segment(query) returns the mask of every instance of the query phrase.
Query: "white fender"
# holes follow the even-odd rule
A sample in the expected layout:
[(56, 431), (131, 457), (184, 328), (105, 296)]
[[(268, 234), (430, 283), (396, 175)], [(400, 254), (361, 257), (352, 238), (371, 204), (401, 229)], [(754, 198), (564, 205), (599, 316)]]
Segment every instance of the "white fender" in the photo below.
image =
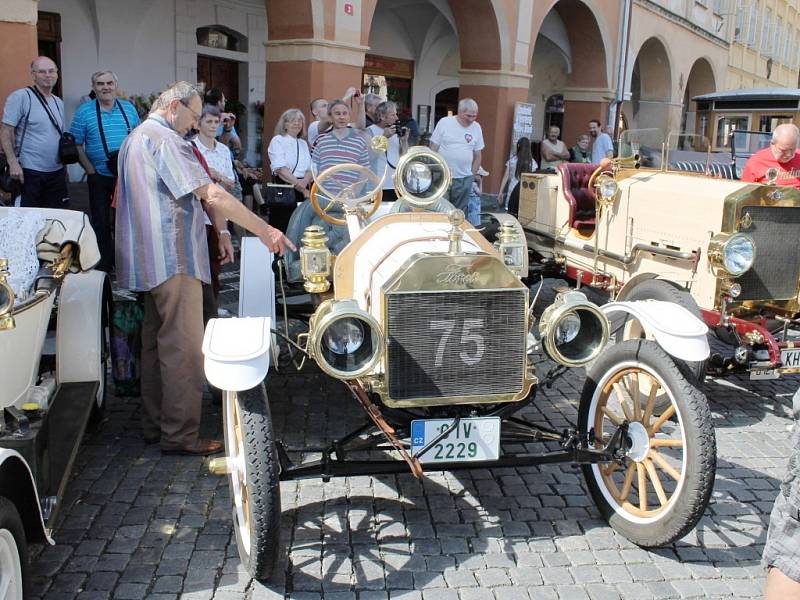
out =
[(275, 319), (275, 277), (272, 269), (273, 255), (257, 237), (241, 237), (241, 243), (239, 305), (238, 317), (269, 317), (273, 323)]
[(708, 329), (704, 323), (686, 309), (674, 303), (655, 300), (615, 302), (602, 306), (601, 310), (608, 316), (616, 312), (627, 312), (638, 320), (649, 337), (654, 338), (667, 353), (682, 360), (695, 362), (705, 360), (710, 353), (707, 337)]
[[(102, 306), (104, 287), (107, 275), (102, 271), (92, 270), (87, 272), (67, 274), (60, 288), (56, 345), (57, 378), (60, 383), (94, 381), (103, 382), (102, 347)], [(98, 397), (102, 398), (102, 388), (98, 392)]]
[(269, 368), (270, 358), (269, 353), (271, 341), (271, 319), (267, 317), (211, 319), (206, 327), (202, 349), (204, 356), (204, 368), (207, 379), (212, 385), (223, 390), (240, 391), (255, 387), (265, 378)]
[(36, 484), (29, 466), (24, 457), (14, 450), (4, 448), (0, 448), (0, 495), (10, 500), (16, 507), (23, 521), (27, 542), (45, 542), (51, 545), (55, 543), (49, 534), (44, 522)]

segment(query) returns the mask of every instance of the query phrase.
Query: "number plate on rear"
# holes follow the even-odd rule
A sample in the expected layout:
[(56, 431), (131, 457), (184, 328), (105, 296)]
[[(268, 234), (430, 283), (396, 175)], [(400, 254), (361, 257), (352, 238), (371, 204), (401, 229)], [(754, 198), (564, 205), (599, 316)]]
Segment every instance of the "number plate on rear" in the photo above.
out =
[[(462, 418), (457, 427), (418, 459), (423, 463), (464, 462), (495, 460), (499, 458), (501, 419), (498, 417)], [(452, 424), (453, 419), (412, 420), (411, 433), (411, 452), (414, 456), (431, 441)]]
[(785, 348), (781, 350), (782, 372), (796, 372), (800, 367), (800, 348)]

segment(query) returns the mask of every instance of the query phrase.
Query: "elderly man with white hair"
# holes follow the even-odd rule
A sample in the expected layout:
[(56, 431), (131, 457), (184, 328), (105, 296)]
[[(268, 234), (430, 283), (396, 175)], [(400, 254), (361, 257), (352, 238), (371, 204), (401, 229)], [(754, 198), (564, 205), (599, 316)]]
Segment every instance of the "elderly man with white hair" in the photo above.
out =
[(447, 199), (456, 207), (467, 213), (470, 193), (473, 180), (477, 180), (481, 162), (481, 157), (484, 141), (481, 126), (477, 123), (478, 105), (473, 99), (466, 98), (459, 101), (457, 115), (443, 118), (438, 121), (430, 140), (430, 148), (440, 153), (450, 168), (452, 180)]
[(742, 181), (764, 183), (769, 181), (775, 174), (775, 183), (800, 188), (800, 155), (798, 151), (798, 143), (800, 139), (800, 132), (797, 126), (789, 123), (777, 126), (773, 133), (770, 145), (754, 154), (750, 157), (745, 165), (741, 179)]

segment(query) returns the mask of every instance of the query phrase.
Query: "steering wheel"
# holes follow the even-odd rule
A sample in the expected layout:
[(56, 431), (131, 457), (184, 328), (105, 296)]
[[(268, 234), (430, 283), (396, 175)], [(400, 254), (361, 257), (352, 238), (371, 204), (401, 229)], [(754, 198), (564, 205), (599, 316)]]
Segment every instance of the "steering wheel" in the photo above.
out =
[(587, 187), (594, 198), (597, 199), (597, 191), (595, 185), (597, 179), (601, 174), (610, 170), (613, 163), (612, 159), (606, 158), (601, 160), (598, 166), (593, 172), (588, 181)]
[(368, 179), (375, 179), (374, 173), (368, 168), (352, 163), (344, 163), (328, 168), (316, 178), (310, 190), (309, 199), (313, 209), (323, 220), (332, 225), (346, 225), (346, 219), (334, 216), (328, 212), (335, 204), (342, 204), (346, 210), (356, 210), (361, 204), (372, 203), (365, 215), (367, 219), (376, 213), (382, 202), (382, 188), (380, 182), (376, 180), (376, 189), (371, 191), (367, 196), (353, 198), (346, 190), (328, 201), (327, 207), (322, 208), (317, 197), (321, 189), (326, 196), (335, 196), (325, 190), (325, 182), (340, 171), (356, 172)]

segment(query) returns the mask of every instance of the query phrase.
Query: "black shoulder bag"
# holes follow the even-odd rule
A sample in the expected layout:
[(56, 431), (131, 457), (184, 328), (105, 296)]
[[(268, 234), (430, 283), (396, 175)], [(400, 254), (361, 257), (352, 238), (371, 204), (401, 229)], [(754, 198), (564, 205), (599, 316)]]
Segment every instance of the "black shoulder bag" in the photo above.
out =
[[(115, 178), (118, 174), (118, 160), (119, 148), (110, 153), (104, 131), (99, 103), (95, 98), (96, 113), (99, 131), (104, 151), (107, 157), (106, 166)], [(113, 105), (119, 108), (125, 122), (128, 135), (131, 131), (131, 127), (124, 108), (116, 98)], [(112, 113), (113, 115), (113, 106)]]
[[(273, 206), (291, 206), (296, 204), (296, 196), (293, 184), (288, 184), (282, 181), (276, 173), (273, 176), (273, 182), (267, 184), (265, 201), (268, 207)], [(296, 139), (297, 150), (296, 162), (291, 171), (293, 176), (294, 171), (299, 163), (299, 140)]]
[(56, 129), (60, 135), (59, 146), (59, 159), (61, 163), (65, 165), (77, 163), (79, 159), (78, 149), (74, 137), (70, 132), (62, 131), (50, 109), (49, 105), (45, 99), (35, 87), (29, 85), (29, 89), (34, 93), (46, 112), (52, 124)]

